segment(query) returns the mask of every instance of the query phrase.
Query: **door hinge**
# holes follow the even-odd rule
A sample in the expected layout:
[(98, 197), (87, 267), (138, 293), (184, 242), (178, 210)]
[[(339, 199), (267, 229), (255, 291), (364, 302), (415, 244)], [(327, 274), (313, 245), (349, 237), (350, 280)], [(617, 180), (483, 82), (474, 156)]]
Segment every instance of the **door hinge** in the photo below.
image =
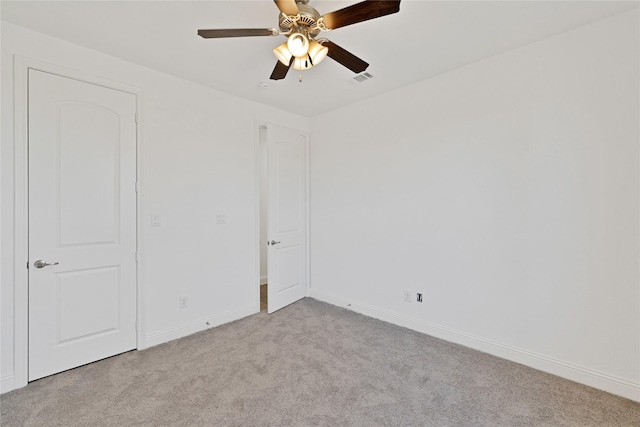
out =
[(140, 186), (138, 182), (136, 182), (135, 185), (135, 191), (138, 192), (140, 191)]
[(135, 123), (138, 123), (138, 113), (135, 113)]
[(138, 252), (135, 252), (135, 262), (137, 263), (139, 259), (138, 254)]
[(26, 266), (27, 269), (29, 269), (29, 261), (27, 261)]

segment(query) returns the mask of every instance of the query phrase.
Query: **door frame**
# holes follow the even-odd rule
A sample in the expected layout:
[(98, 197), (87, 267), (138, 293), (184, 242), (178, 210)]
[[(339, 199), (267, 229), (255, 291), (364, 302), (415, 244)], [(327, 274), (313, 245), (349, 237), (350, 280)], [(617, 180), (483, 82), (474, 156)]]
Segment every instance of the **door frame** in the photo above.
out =
[[(261, 280), (260, 269), (260, 235), (261, 227), (260, 196), (260, 128), (265, 127), (268, 131), (269, 125), (287, 128), (304, 137), (305, 143), (305, 207), (306, 211), (305, 216), (305, 240), (304, 244), (306, 254), (305, 258), (306, 268), (306, 298), (310, 295), (311, 284), (310, 281), (310, 225), (310, 200), (309, 193), (310, 185), (309, 180), (310, 172), (309, 168), (310, 164), (309, 157), (309, 135), (308, 131), (292, 127), (290, 125), (272, 122), (267, 120), (256, 119), (254, 125), (255, 132), (254, 157), (254, 181), (255, 193), (254, 197), (255, 205), (255, 257), (254, 286), (255, 284), (254, 301), (256, 312), (260, 312), (260, 284)], [(269, 256), (269, 251), (267, 251), (267, 259)]]
[(136, 131), (136, 219), (136, 294), (137, 298), (136, 329), (136, 349), (143, 348), (144, 325), (143, 320), (144, 300), (140, 262), (143, 245), (142, 226), (143, 199), (142, 192), (142, 123), (141, 110), (143, 93), (142, 89), (97, 76), (20, 55), (14, 55), (14, 231), (14, 389), (28, 385), (28, 308), (29, 304), (28, 279), (28, 165), (28, 72), (32, 69), (132, 94), (136, 97), (137, 126)]

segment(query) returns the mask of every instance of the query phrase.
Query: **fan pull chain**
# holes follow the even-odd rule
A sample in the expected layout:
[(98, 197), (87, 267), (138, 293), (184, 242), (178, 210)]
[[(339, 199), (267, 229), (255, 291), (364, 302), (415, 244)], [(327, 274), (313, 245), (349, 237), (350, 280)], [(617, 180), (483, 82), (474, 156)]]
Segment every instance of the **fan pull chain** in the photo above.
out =
[(302, 80), (302, 74), (300, 74), (299, 77), (299, 81), (301, 84)]

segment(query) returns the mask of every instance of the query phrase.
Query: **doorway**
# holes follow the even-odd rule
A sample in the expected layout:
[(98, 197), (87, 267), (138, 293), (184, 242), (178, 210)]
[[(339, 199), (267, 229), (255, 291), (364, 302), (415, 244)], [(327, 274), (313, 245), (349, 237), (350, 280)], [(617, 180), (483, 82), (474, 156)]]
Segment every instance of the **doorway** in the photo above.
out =
[(267, 240), (267, 227), (268, 223), (267, 219), (268, 211), (268, 187), (267, 183), (268, 177), (268, 171), (267, 167), (268, 163), (267, 154), (267, 125), (259, 125), (259, 131), (258, 142), (259, 193), (260, 236), (260, 273), (259, 288), (260, 312), (267, 312), (268, 306), (268, 260), (267, 255), (268, 251)]
[(260, 263), (260, 303), (261, 311), (266, 305), (266, 312), (272, 313), (308, 295), (308, 140), (307, 135), (298, 131), (271, 124), (259, 125), (258, 134), (258, 158), (260, 237), (259, 241)]

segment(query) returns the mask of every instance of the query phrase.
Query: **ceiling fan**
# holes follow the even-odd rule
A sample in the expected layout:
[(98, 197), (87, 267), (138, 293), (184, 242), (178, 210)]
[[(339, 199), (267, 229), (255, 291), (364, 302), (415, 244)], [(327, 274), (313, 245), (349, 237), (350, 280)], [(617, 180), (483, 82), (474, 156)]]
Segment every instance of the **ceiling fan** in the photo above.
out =
[(322, 15), (315, 9), (308, 5), (309, 0), (274, 0), (280, 12), (279, 19), (279, 28), (259, 29), (199, 29), (197, 34), (204, 38), (218, 38), (264, 36), (275, 36), (282, 35), (287, 36), (287, 41), (272, 50), (278, 59), (270, 78), (274, 80), (284, 79), (292, 65), (295, 70), (306, 70), (318, 64), (327, 56), (356, 73), (364, 72), (370, 64), (325, 38), (317, 38), (322, 31), (328, 31), (376, 18), (399, 12), (400, 0), (390, 1), (366, 0), (339, 10)]

